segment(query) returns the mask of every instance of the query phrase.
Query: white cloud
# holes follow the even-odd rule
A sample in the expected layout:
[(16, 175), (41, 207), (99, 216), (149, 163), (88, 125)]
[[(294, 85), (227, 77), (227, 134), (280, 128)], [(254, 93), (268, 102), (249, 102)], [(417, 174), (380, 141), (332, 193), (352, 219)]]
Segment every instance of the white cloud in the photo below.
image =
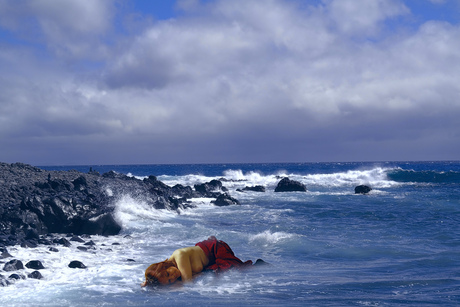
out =
[(398, 0), (375, 0), (371, 1), (365, 0), (324, 0), (329, 16), (335, 24), (338, 31), (344, 34), (354, 36), (368, 35), (372, 36), (378, 33), (383, 22), (388, 19), (391, 18), (409, 13), (409, 9)]
[(33, 41), (44, 40), (49, 47), (61, 57), (87, 57), (106, 53), (103, 41), (98, 41), (111, 29), (114, 12), (113, 2), (102, 0), (20, 0), (16, 1), (0, 0), (0, 25)]
[[(291, 154), (299, 158), (310, 141), (321, 158), (321, 148), (331, 150), (334, 144), (358, 143), (370, 145), (377, 139), (400, 144), (415, 138), (420, 149), (425, 133), (431, 141), (437, 135), (445, 137), (447, 131), (459, 129), (455, 114), (460, 115), (459, 95), (460, 61), (457, 51), (460, 47), (460, 27), (446, 23), (426, 21), (416, 32), (386, 32), (381, 30), (387, 20), (410, 12), (401, 1), (324, 1), (320, 4), (302, 6), (296, 1), (269, 0), (263, 1), (225, 1), (180, 3), (183, 13), (182, 17), (154, 23), (132, 37), (119, 36), (118, 44), (109, 47), (100, 36), (110, 31), (113, 8), (105, 2), (72, 2), (76, 7), (49, 6), (50, 2), (25, 2), (29, 7), (15, 13), (33, 12), (41, 26), (48, 45), (84, 59), (91, 59), (93, 50), (105, 50), (106, 57), (102, 68), (92, 67), (84, 74), (75, 74), (64, 65), (40, 58), (21, 48), (12, 46), (0, 52), (0, 63), (5, 69), (0, 74), (0, 80), (15, 76), (7, 82), (0, 82), (0, 127), (4, 137), (29, 136), (61, 139), (67, 137), (78, 138), (83, 145), (87, 136), (93, 146), (100, 141), (109, 149), (125, 141), (142, 147), (146, 156), (151, 152), (144, 146), (162, 147), (164, 158), (178, 157), (183, 150), (216, 157), (210, 148), (221, 146), (222, 154), (238, 155), (236, 148), (252, 152), (281, 155), (283, 147), (296, 148)], [(18, 31), (19, 25), (7, 20), (0, 23), (4, 27)], [(81, 17), (89, 11), (85, 25), (80, 25), (74, 11)], [(380, 153), (387, 145), (373, 147)]]

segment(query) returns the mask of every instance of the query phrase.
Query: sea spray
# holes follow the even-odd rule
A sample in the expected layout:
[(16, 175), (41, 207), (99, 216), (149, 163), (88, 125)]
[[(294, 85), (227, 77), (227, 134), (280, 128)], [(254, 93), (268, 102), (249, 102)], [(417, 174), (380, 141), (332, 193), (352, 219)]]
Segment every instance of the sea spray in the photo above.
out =
[[(46, 245), (33, 249), (16, 246), (8, 251), (22, 261), (37, 259), (44, 263), (43, 280), (20, 280), (9, 286), (1, 288), (0, 304), (12, 306), (47, 306), (96, 305), (114, 306), (185, 305), (227, 305), (250, 306), (257, 304), (266, 306), (343, 305), (432, 305), (455, 306), (460, 304), (460, 260), (459, 247), (460, 202), (456, 180), (432, 180), (445, 173), (460, 172), (460, 162), (401, 162), (359, 163), (325, 163), (271, 164), (122, 166), (118, 172), (142, 176), (155, 175), (169, 185), (203, 183), (214, 179), (227, 178), (221, 182), (241, 202), (241, 206), (215, 207), (206, 199), (195, 199), (193, 207), (181, 209), (172, 213), (161, 211), (152, 214), (144, 205), (142, 198), (119, 198), (120, 218), (124, 226), (121, 235), (108, 237), (93, 236), (85, 239), (95, 241), (95, 249), (82, 252), (76, 243), (70, 247), (59, 247), (59, 253), (50, 252)], [(205, 274), (196, 277), (192, 283), (169, 288), (155, 289), (141, 289), (139, 285), (146, 267), (152, 263), (166, 259), (176, 248), (193, 245), (213, 234), (228, 243), (239, 258), (255, 260), (260, 257), (272, 265), (247, 271), (234, 271), (219, 275)], [(308, 192), (273, 193), (273, 189), (283, 175), (307, 184)], [(354, 185), (369, 183), (373, 189), (369, 195), (354, 195)], [(261, 184), (267, 187), (266, 192), (236, 192), (239, 187)], [(81, 260), (89, 269), (76, 272), (66, 267), (70, 260)], [(432, 179), (417, 183), (418, 175), (429, 172)], [(403, 179), (393, 177), (393, 172), (402, 172)]]

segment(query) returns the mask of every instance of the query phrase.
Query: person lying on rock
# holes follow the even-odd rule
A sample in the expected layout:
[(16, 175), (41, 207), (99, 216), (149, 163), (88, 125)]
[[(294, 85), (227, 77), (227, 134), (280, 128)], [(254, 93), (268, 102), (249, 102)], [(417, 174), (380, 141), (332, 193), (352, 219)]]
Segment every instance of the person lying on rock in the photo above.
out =
[[(217, 272), (227, 270), (233, 267), (240, 268), (253, 264), (251, 260), (244, 262), (235, 256), (228, 244), (211, 236), (206, 240), (198, 243), (194, 246), (177, 249), (172, 254), (170, 258), (162, 262), (152, 264), (146, 269), (145, 274), (146, 279), (141, 285), (142, 287), (156, 285), (166, 285), (171, 284), (180, 279), (184, 282), (190, 281), (194, 275), (206, 270), (211, 270)], [(260, 258), (255, 264), (264, 263)]]

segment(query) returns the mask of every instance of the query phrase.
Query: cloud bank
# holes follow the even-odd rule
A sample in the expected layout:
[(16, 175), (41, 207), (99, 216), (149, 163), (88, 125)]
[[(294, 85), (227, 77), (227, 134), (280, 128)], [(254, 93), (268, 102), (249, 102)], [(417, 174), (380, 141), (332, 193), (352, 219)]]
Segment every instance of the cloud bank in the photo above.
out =
[(458, 159), (460, 150), (460, 52), (460, 26), (440, 19), (415, 23), (411, 9), (403, 0), (344, 0), (298, 1), (289, 0), (179, 1), (175, 4), (177, 15), (165, 20), (152, 20), (122, 2), (100, 1), (62, 1), (42, 0), (13, 2), (4, 0), (0, 2), (0, 26), (2, 30), (0, 47), (0, 161), (41, 164), (253, 162), (420, 160)]

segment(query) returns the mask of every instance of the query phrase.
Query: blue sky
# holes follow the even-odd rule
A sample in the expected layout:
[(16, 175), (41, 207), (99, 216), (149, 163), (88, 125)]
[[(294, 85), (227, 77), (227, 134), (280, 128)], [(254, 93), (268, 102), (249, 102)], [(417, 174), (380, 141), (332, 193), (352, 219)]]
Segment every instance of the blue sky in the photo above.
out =
[(200, 163), (426, 160), (459, 160), (460, 144), (460, 51), (460, 0), (190, 0), (170, 1), (26, 0), (16, 1), (0, 0), (0, 161), (29, 163), (34, 165), (83, 164)]

